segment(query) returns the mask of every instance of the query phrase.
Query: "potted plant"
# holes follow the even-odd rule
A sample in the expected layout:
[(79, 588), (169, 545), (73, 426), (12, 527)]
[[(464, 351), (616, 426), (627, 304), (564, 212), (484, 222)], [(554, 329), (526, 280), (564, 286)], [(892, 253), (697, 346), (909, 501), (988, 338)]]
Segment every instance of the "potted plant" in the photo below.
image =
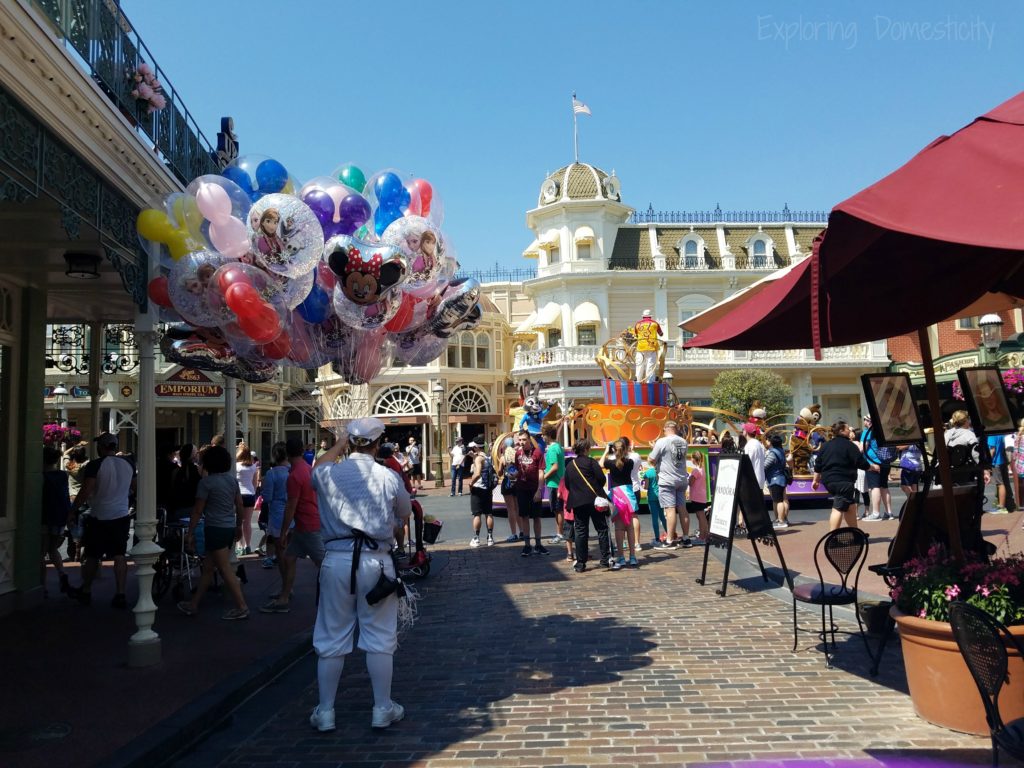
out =
[[(911, 698), (918, 715), (930, 722), (953, 730), (980, 735), (989, 734), (982, 701), (953, 637), (949, 617), (949, 604), (955, 600), (963, 600), (987, 612), (1007, 626), (1016, 637), (1024, 640), (1024, 556), (1016, 555), (988, 560), (971, 557), (960, 563), (945, 551), (944, 546), (936, 544), (922, 557), (907, 561), (901, 582), (890, 592), (894, 603), (891, 614), (898, 625)], [(1009, 645), (1009, 682), (1000, 698), (1000, 710), (1005, 722), (1024, 716), (1024, 659)]]

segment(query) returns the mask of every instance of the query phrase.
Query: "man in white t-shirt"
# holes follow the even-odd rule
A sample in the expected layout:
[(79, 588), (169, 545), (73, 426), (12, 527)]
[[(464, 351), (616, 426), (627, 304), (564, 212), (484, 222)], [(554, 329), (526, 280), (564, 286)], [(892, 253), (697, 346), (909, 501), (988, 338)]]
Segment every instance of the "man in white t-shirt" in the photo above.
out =
[(88, 606), (91, 602), (91, 586), (104, 556), (113, 559), (116, 587), (116, 593), (112, 602), (112, 607), (124, 609), (128, 607), (125, 595), (127, 568), (127, 546), (130, 530), (129, 497), (135, 488), (135, 468), (129, 461), (116, 455), (118, 448), (118, 436), (108, 433), (103, 433), (94, 438), (99, 456), (85, 465), (82, 486), (72, 505), (72, 516), (77, 516), (81, 507), (88, 502), (91, 515), (86, 525), (83, 540), (85, 558), (82, 568), (82, 585), (76, 588), (69, 588), (68, 595)]
[(665, 513), (668, 539), (665, 544), (665, 548), (676, 549), (681, 545), (685, 547), (689, 546), (689, 539), (685, 537), (682, 542), (675, 541), (676, 529), (677, 509), (682, 509), (685, 515), (686, 503), (686, 492), (689, 477), (686, 463), (687, 443), (678, 433), (678, 424), (674, 421), (667, 421), (663, 428), (664, 434), (655, 443), (648, 457), (649, 462), (657, 468), (659, 501)]
[(765, 467), (766, 451), (762, 442), (758, 439), (757, 432), (757, 426), (750, 422), (746, 422), (743, 427), (746, 439), (743, 451), (750, 459), (753, 466), (755, 477), (757, 478), (758, 488), (763, 490), (766, 481), (765, 472)]
[(456, 485), (459, 497), (463, 495), (464, 462), (466, 455), (466, 450), (464, 446), (463, 438), (458, 437), (450, 451), (452, 476), (450, 496), (456, 496)]

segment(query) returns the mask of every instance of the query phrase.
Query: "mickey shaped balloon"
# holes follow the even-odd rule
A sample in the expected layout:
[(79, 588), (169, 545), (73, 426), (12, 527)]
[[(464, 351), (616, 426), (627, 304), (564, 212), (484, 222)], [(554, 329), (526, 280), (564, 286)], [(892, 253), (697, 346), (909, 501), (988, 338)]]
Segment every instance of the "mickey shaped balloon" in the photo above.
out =
[(392, 318), (399, 307), (400, 303), (394, 289), (406, 278), (406, 267), (397, 249), (389, 246), (378, 246), (347, 236), (338, 236), (330, 240), (325, 247), (324, 256), (331, 270), (338, 277), (335, 289), (335, 311), (351, 327), (367, 329), (379, 327)]
[(323, 235), (325, 240), (338, 235), (352, 235), (370, 219), (371, 211), (369, 202), (353, 189), (329, 177), (317, 177), (304, 185), (300, 193), (301, 199), (313, 212), (321, 224)]

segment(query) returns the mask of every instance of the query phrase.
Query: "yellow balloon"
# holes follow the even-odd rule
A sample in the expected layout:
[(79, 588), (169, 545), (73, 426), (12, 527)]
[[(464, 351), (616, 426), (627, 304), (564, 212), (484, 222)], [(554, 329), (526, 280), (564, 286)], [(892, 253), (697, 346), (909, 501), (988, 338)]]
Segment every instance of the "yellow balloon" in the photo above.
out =
[(290, 179), (286, 184), (281, 191), (281, 193), (286, 194), (295, 194), (295, 186), (294, 181)]
[(196, 249), (193, 241), (184, 230), (174, 230), (169, 238), (165, 241), (172, 259), (177, 260)]
[(147, 240), (155, 242), (166, 242), (173, 234), (175, 230), (165, 212), (155, 209), (144, 209), (138, 214), (136, 225), (138, 233)]

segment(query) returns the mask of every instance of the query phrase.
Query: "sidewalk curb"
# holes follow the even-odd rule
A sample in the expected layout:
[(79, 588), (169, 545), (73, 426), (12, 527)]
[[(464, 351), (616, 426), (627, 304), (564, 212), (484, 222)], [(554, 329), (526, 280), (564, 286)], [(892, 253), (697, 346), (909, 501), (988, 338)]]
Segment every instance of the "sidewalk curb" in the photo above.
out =
[(169, 764), (214, 728), (247, 699), (312, 651), (312, 629), (293, 636), (272, 653), (258, 659), (181, 708), (97, 764), (95, 768), (156, 768)]

